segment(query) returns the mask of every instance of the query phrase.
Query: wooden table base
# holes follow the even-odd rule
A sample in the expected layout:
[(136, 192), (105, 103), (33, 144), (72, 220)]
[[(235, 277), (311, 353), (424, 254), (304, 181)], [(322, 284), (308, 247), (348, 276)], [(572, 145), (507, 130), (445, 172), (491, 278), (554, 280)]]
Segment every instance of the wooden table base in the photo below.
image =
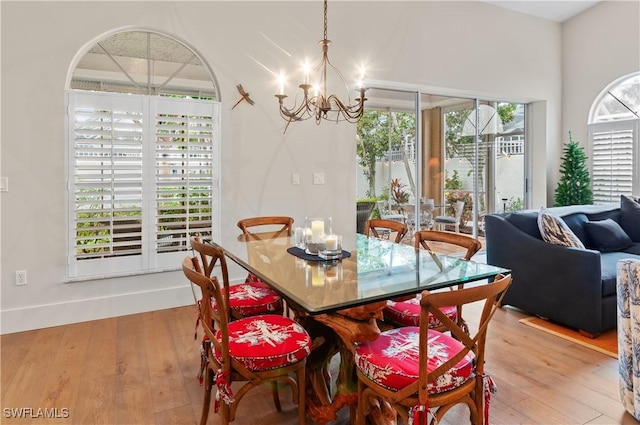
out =
[[(354, 354), (355, 342), (361, 342), (372, 341), (380, 335), (380, 330), (377, 324), (377, 319), (382, 317), (382, 310), (387, 305), (385, 301), (341, 311), (335, 313), (312, 316), (304, 315), (297, 315), (297, 319), (308, 331), (314, 342), (313, 349), (307, 360), (306, 378), (307, 406), (307, 415), (316, 423), (322, 425), (336, 420), (337, 412), (345, 407), (349, 406), (352, 423), (355, 418), (355, 407), (357, 403), (357, 379), (355, 371)], [(329, 371), (329, 365), (332, 359), (336, 354), (340, 354), (340, 365), (336, 382), (335, 394), (332, 395), (332, 381)]]

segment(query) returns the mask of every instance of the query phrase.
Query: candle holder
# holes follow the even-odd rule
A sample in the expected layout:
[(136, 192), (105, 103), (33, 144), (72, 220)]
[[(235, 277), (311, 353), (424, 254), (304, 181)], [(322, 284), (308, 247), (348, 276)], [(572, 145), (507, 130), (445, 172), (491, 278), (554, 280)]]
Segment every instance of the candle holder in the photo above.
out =
[(334, 260), (342, 258), (342, 236), (340, 235), (330, 234), (325, 237), (324, 241), (324, 245), (323, 249), (318, 249), (318, 255), (321, 259), (328, 260)]
[(294, 230), (294, 245), (297, 247), (301, 249), (305, 249), (306, 247), (306, 228), (298, 227), (297, 226)]
[(325, 219), (323, 218), (305, 218), (305, 253), (312, 255), (319, 255), (320, 251), (325, 249), (325, 242), (326, 234), (332, 232), (332, 218)]

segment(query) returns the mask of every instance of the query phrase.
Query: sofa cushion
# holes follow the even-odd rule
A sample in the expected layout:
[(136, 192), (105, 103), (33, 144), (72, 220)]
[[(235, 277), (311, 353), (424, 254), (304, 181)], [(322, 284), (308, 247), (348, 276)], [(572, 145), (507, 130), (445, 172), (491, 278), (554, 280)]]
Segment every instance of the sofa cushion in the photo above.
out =
[(576, 235), (571, 230), (567, 225), (562, 218), (558, 217), (546, 208), (541, 208), (538, 217), (538, 226), (543, 240), (551, 244), (574, 247), (584, 249), (584, 245)]
[(593, 247), (592, 242), (584, 226), (589, 220), (586, 214), (582, 213), (575, 213), (566, 216), (562, 216), (562, 218), (567, 225), (576, 236), (578, 237), (585, 247)]
[(623, 250), (623, 252), (640, 256), (640, 242), (634, 242), (628, 247)]
[(537, 223), (538, 217), (538, 211), (532, 211), (528, 212), (523, 212), (509, 213), (504, 216), (505, 220), (506, 220), (520, 230), (528, 235), (538, 239), (541, 239), (540, 231)]
[(620, 211), (620, 225), (634, 242), (640, 242), (640, 203), (636, 202), (633, 198), (621, 194)]
[(634, 243), (631, 239), (618, 223), (611, 219), (607, 219), (605, 220), (585, 222), (584, 226), (592, 242), (594, 248), (602, 252), (622, 251)]
[[(419, 375), (419, 327), (406, 326), (385, 331), (375, 340), (358, 344), (355, 350), (355, 365), (366, 376), (377, 384), (394, 391), (401, 389), (416, 381)], [(449, 335), (430, 329), (428, 333), (427, 359), (427, 371), (431, 372), (446, 362), (450, 362), (453, 356), (461, 350), (463, 346), (460, 342)], [(473, 354), (468, 353), (456, 363), (451, 365), (448, 372), (427, 384), (427, 391), (431, 394), (451, 390), (460, 386), (475, 374)]]
[[(229, 323), (228, 327), (229, 337), (229, 351), (232, 357), (248, 369), (252, 371), (263, 371), (287, 366), (302, 360), (311, 352), (312, 339), (301, 325), (293, 320), (281, 315), (266, 314), (244, 318)], [(222, 355), (217, 349), (215, 355), (218, 360), (222, 361)], [(219, 341), (222, 337), (222, 331), (218, 330), (215, 336)]]
[(640, 259), (640, 256), (635, 256), (632, 254), (624, 252), (609, 252), (607, 253), (601, 253), (601, 268), (602, 290), (602, 296), (604, 297), (617, 294), (616, 293), (617, 261), (630, 258), (636, 258)]

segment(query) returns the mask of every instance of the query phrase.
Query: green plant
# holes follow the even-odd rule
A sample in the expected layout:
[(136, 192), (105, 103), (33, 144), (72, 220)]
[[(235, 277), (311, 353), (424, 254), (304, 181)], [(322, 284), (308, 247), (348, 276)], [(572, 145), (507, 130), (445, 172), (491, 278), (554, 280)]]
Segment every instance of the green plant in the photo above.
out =
[(593, 196), (590, 184), (591, 184), (589, 171), (587, 165), (587, 157), (579, 143), (573, 140), (571, 132), (569, 132), (569, 142), (564, 145), (563, 155), (561, 159), (562, 163), (560, 169), (561, 176), (557, 187), (555, 191), (555, 206), (581, 205), (588, 205), (593, 203)]
[(445, 189), (453, 190), (457, 190), (462, 189), (463, 185), (462, 181), (461, 181), (457, 170), (453, 170), (453, 174), (450, 178), (447, 171), (449, 170), (445, 171)]
[(515, 198), (511, 197), (507, 202), (505, 206), (505, 212), (515, 212), (520, 211), (524, 209), (524, 200), (521, 198)]
[(391, 193), (393, 201), (398, 205), (407, 203), (409, 199), (409, 193), (405, 189), (406, 185), (400, 182), (400, 178), (396, 178), (391, 181)]

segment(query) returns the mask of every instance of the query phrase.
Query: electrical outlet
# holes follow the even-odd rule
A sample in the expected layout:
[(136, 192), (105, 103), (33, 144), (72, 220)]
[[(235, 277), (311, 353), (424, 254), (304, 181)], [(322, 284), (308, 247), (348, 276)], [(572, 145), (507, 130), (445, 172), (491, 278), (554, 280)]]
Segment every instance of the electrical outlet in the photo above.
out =
[(316, 185), (323, 185), (325, 182), (325, 178), (324, 173), (314, 173), (313, 176), (313, 184)]
[(27, 283), (27, 271), (25, 270), (18, 270), (20, 271), (16, 271), (15, 277), (15, 281), (16, 285), (26, 285)]

